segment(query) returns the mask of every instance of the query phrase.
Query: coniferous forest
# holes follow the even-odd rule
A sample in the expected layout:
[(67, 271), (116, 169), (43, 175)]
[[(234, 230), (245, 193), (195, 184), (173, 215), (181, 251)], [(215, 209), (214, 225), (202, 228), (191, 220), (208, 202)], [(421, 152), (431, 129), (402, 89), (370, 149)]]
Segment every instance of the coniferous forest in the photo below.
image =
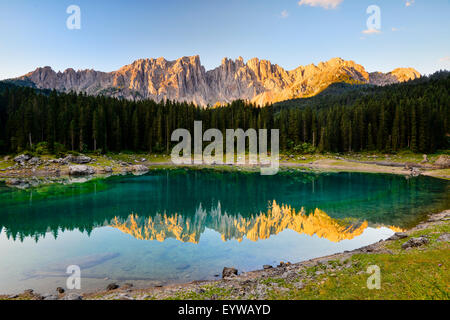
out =
[(282, 152), (304, 153), (319, 152), (357, 152), (361, 151), (392, 152), (403, 150), (425, 153), (432, 153), (449, 147), (450, 85), (450, 76), (448, 72), (442, 72), (406, 83), (382, 87), (367, 86), (351, 90), (331, 88), (312, 98), (289, 101), (261, 108), (243, 101), (236, 101), (226, 106), (202, 108), (192, 104), (167, 101), (159, 103), (150, 100), (132, 101), (101, 96), (95, 97), (73, 93), (65, 94), (52, 91), (22, 87), (7, 83), (0, 83), (0, 153), (14, 153), (26, 150), (33, 151), (44, 144), (51, 153), (71, 150), (82, 152), (95, 151), (101, 152), (142, 151), (153, 153), (169, 153), (174, 143), (170, 142), (171, 133), (178, 128), (187, 128), (193, 133), (194, 120), (202, 120), (204, 129), (217, 128), (223, 131), (230, 128), (280, 129), (280, 148)]

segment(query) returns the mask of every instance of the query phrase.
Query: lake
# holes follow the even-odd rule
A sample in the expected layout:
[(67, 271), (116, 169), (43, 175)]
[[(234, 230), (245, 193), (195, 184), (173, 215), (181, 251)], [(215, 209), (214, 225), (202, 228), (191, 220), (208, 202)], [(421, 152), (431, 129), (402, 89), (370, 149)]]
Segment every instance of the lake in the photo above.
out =
[(16, 293), (31, 288), (41, 293), (54, 292), (56, 287), (66, 287), (66, 268), (70, 265), (80, 265), (82, 292), (102, 288), (112, 282), (130, 282), (139, 287), (187, 282), (195, 280), (215, 279), (225, 266), (235, 267), (241, 272), (259, 269), (265, 264), (276, 265), (281, 261), (297, 262), (361, 247), (389, 237), (394, 233), (418, 224), (429, 213), (448, 209), (450, 202), (450, 182), (423, 176), (413, 178), (386, 174), (305, 172), (300, 170), (284, 171), (275, 176), (262, 176), (258, 173), (232, 171), (174, 169), (170, 170), (153, 170), (142, 176), (115, 176), (104, 179), (95, 179), (85, 183), (60, 184), (24, 190), (0, 187), (0, 293)]

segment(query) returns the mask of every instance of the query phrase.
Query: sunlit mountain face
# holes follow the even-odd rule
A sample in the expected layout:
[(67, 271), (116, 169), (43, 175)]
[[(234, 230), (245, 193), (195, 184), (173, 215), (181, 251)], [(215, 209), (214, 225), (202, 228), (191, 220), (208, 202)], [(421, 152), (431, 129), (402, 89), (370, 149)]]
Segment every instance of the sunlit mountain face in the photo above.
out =
[(143, 286), (159, 283), (172, 283), (214, 278), (226, 266), (233, 266), (242, 271), (258, 269), (265, 264), (275, 265), (281, 261), (295, 262), (358, 248), (387, 238), (395, 232), (417, 224), (429, 213), (447, 208), (450, 203), (449, 181), (425, 177), (407, 178), (401, 176), (378, 174), (305, 172), (293, 170), (281, 172), (275, 176), (261, 176), (259, 172), (253, 173), (177, 169), (173, 170), (154, 170), (143, 176), (117, 176), (81, 184), (55, 185), (36, 189), (16, 190), (0, 186), (0, 255), (0, 293), (20, 291), (31, 287), (44, 292), (64, 285), (66, 278), (65, 267), (75, 264), (82, 268), (83, 282), (86, 289), (107, 285), (103, 279), (122, 281), (136, 280)]

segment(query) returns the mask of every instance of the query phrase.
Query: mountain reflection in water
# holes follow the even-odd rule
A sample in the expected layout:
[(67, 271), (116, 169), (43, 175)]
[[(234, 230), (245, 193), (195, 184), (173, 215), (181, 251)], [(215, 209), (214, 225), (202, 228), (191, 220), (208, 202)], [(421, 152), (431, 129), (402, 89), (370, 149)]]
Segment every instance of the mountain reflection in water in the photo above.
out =
[[(131, 214), (126, 220), (116, 217), (112, 221), (111, 226), (140, 240), (156, 240), (161, 242), (169, 238), (175, 239), (184, 242), (198, 243), (203, 232), (208, 228), (220, 233), (223, 241), (236, 240), (240, 242), (245, 238), (254, 241), (263, 240), (279, 233), (286, 229), (290, 229), (300, 234), (315, 235), (333, 242), (338, 242), (345, 239), (349, 240), (362, 234), (368, 226), (368, 222), (351, 221), (351, 219), (334, 219), (330, 217), (323, 211), (317, 208), (312, 212), (306, 213), (304, 208), (297, 212), (288, 205), (280, 205), (273, 201), (270, 205), (266, 214), (262, 212), (258, 215), (247, 217), (229, 215), (222, 211), (220, 203), (208, 212), (200, 205), (194, 216), (188, 217), (178, 214), (173, 215), (157, 214), (153, 217), (141, 217), (136, 214)], [(388, 227), (395, 231), (399, 231), (402, 229), (395, 227)]]

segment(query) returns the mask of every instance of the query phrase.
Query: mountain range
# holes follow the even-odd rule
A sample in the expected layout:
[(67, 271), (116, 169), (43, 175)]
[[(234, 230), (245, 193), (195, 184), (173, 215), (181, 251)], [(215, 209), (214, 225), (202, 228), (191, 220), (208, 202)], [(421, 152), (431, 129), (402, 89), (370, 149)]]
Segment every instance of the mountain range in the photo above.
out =
[(268, 104), (298, 98), (311, 97), (321, 92), (333, 83), (366, 84), (381, 86), (413, 80), (422, 76), (413, 68), (399, 68), (387, 73), (376, 72), (368, 73), (363, 66), (351, 61), (336, 58), (314, 65), (301, 66), (290, 71), (268, 61), (255, 58), (245, 61), (240, 57), (235, 60), (224, 58), (220, 66), (212, 70), (206, 71), (198, 56), (183, 57), (173, 61), (169, 61), (163, 58), (153, 59), (140, 59), (113, 72), (104, 72), (92, 70), (80, 70), (68, 69), (63, 72), (56, 72), (50, 67), (39, 68), (21, 77), (9, 80), (16, 83), (42, 89), (53, 89), (63, 92), (84, 92), (90, 95), (102, 95), (135, 100), (150, 99), (157, 101), (167, 99), (183, 102), (190, 102), (204, 106), (230, 102), (239, 99), (247, 100), (262, 106)]

